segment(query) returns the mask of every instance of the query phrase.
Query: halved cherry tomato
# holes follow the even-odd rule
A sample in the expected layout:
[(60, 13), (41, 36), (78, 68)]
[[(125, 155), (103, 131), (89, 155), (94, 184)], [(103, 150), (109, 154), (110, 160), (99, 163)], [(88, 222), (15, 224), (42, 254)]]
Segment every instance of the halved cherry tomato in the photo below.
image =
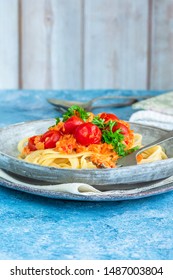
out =
[(121, 123), (118, 122), (113, 126), (112, 131), (114, 132), (119, 129), (120, 129), (120, 133), (124, 135), (125, 136), (129, 135), (129, 131), (128, 127)]
[(50, 130), (46, 132), (41, 136), (40, 141), (43, 142), (44, 142), (44, 148), (47, 149), (56, 147), (56, 142), (59, 141), (60, 137), (61, 137), (61, 133), (58, 131), (54, 130)]
[(91, 144), (97, 144), (101, 142), (101, 139), (102, 135), (101, 131), (97, 126), (93, 124), (88, 122), (89, 123), (86, 123), (79, 125), (76, 129), (74, 133), (74, 136), (79, 144), (86, 146), (87, 146)]
[(103, 118), (105, 122), (107, 122), (111, 120), (115, 121), (119, 119), (115, 114), (109, 113), (101, 113), (100, 117), (102, 120)]
[(65, 121), (64, 126), (64, 130), (65, 128), (64, 133), (67, 134), (73, 134), (73, 133), (77, 126), (79, 126), (79, 125), (84, 123), (84, 121), (80, 118), (76, 116), (73, 116), (71, 117)]
[(34, 142), (36, 137), (38, 136), (33, 136), (29, 138), (28, 143), (28, 149), (29, 147), (30, 151), (34, 151), (37, 150), (37, 149)]

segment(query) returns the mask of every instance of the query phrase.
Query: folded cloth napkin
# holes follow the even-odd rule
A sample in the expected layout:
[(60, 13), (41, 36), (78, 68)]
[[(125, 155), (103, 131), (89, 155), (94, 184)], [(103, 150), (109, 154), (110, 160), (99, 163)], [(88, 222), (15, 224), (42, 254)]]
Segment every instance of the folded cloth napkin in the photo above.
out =
[(155, 112), (150, 110), (142, 110), (138, 111), (133, 114), (132, 115), (129, 120), (130, 122), (134, 122), (142, 124), (144, 124), (152, 126), (161, 128), (167, 130), (173, 130), (173, 116), (164, 114), (162, 113)]
[(101, 191), (94, 187), (90, 185), (81, 183), (57, 184), (47, 185), (40, 185), (32, 183), (27, 183), (24, 181), (16, 179), (11, 175), (0, 169), (0, 184), (18, 190), (31, 193), (39, 193), (39, 191), (47, 191), (51, 194), (60, 193), (65, 193), (80, 196), (91, 197), (93, 196), (105, 200), (120, 200), (133, 199), (150, 196), (155, 194), (159, 194), (173, 190), (173, 176), (165, 179), (152, 182), (148, 182), (132, 184), (124, 184), (112, 186), (107, 186), (107, 191)]
[(79, 183), (61, 184), (55, 184), (49, 185), (51, 184), (45, 185), (41, 185), (30, 183), (29, 182), (29, 178), (27, 183), (23, 181), (19, 180), (0, 169), (0, 178), (20, 186), (21, 185), (27, 187), (28, 187), (31, 189), (35, 189), (39, 190), (39, 189), (48, 191), (61, 192), (66, 192), (74, 194), (81, 194), (91, 192), (92, 192), (96, 193), (100, 191), (91, 186), (87, 184), (83, 183)]
[(139, 111), (138, 111), (133, 114), (132, 115), (129, 120), (132, 122), (136, 122), (138, 123), (145, 124), (161, 128), (168, 130), (173, 130), (173, 92), (169, 92), (169, 93), (162, 94), (158, 96), (150, 98), (147, 99), (136, 103), (132, 106), (134, 110), (135, 109), (144, 109)]

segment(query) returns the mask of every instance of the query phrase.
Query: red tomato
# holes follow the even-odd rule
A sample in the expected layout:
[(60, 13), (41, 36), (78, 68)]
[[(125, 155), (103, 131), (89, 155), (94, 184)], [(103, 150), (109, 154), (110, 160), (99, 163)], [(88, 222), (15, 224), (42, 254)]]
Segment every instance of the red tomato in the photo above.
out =
[(80, 125), (75, 129), (74, 136), (79, 144), (86, 146), (90, 145), (91, 144), (97, 144), (101, 142), (101, 136), (102, 138), (101, 130), (95, 125), (91, 123), (85, 123)]
[(71, 117), (65, 121), (64, 126), (65, 131), (63, 132), (66, 134), (72, 134), (78, 125), (79, 126), (81, 124), (85, 123), (84, 122), (82, 119), (76, 116), (73, 116)]
[(53, 130), (48, 130), (48, 131), (44, 133), (41, 137), (40, 141), (43, 142), (44, 142), (44, 148), (47, 149), (56, 147), (56, 142), (59, 141), (60, 137), (61, 137), (61, 133), (59, 131)]
[(107, 122), (111, 120), (115, 121), (119, 119), (115, 114), (109, 113), (101, 113), (100, 117), (102, 120), (103, 118), (105, 122)]
[(119, 129), (122, 130), (119, 132), (125, 136), (127, 136), (129, 134), (129, 130), (128, 127), (121, 123), (116, 122), (118, 123), (114, 125), (112, 131), (114, 132)]
[(37, 150), (35, 144), (34, 143), (36, 136), (33, 136), (29, 138), (28, 143), (28, 148), (31, 150), (29, 151), (33, 151)]

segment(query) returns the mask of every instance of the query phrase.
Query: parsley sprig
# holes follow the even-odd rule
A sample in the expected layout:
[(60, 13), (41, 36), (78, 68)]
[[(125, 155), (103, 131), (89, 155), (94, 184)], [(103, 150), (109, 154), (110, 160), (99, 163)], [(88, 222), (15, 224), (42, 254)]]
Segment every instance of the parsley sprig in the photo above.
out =
[(75, 105), (71, 106), (70, 108), (68, 108), (67, 112), (63, 114), (63, 121), (65, 121), (72, 116), (76, 115), (76, 111), (77, 112), (79, 117), (85, 121), (89, 118), (90, 114), (90, 113), (85, 111), (84, 109), (77, 105)]
[(60, 118), (58, 116), (56, 119), (55, 117), (56, 123), (56, 125), (60, 122)]
[(114, 132), (113, 133), (113, 128), (116, 123), (116, 121), (114, 121), (110, 120), (109, 122), (105, 123), (103, 119), (98, 116), (95, 116), (93, 119), (92, 123), (98, 126), (102, 131), (102, 141), (108, 144), (112, 144), (114, 151), (116, 151), (118, 155), (123, 157), (135, 151), (140, 148), (137, 146), (132, 148), (128, 150), (126, 150), (126, 145), (122, 143), (124, 139), (124, 135), (122, 133), (121, 135), (121, 130), (119, 129)]
[(104, 119), (100, 118), (99, 116), (95, 116), (92, 121), (93, 124), (97, 125), (100, 129), (104, 129), (105, 128), (105, 124)]
[(138, 146), (136, 146), (128, 150), (126, 150), (126, 155), (127, 155), (139, 149), (141, 147)]
[(103, 141), (109, 144), (112, 144), (114, 150), (116, 151), (119, 156), (125, 156), (126, 154), (125, 150), (126, 146), (121, 142), (124, 140), (124, 136), (125, 135), (121, 134), (121, 130), (119, 129), (114, 132), (112, 131), (113, 127), (116, 123), (116, 121), (109, 121), (107, 124), (107, 129), (105, 129), (102, 131), (102, 135)]

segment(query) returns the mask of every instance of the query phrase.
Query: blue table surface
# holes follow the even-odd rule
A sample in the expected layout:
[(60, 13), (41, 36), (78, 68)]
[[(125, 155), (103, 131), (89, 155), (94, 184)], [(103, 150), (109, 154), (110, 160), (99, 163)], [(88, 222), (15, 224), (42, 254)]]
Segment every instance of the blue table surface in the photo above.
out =
[[(146, 260), (168, 260), (173, 259), (173, 192), (169, 192), (164, 194), (136, 200), (113, 202), (88, 202), (55, 200), (37, 196), (13, 190), (4, 187), (0, 187), (0, 260), (54, 260)], [(26, 91), (8, 90), (0, 92), (0, 127), (4, 127), (10, 124), (31, 120), (53, 118), (62, 115), (46, 102), (46, 98), (51, 97), (79, 100), (88, 100), (93, 97), (112, 94), (123, 95), (139, 95), (152, 94), (156, 95), (162, 93), (155, 91), (150, 92), (144, 91), (96, 90), (80, 91)], [(130, 106), (124, 108), (98, 109), (93, 112), (97, 113), (103, 111), (116, 113), (121, 118), (127, 120), (134, 111)]]

